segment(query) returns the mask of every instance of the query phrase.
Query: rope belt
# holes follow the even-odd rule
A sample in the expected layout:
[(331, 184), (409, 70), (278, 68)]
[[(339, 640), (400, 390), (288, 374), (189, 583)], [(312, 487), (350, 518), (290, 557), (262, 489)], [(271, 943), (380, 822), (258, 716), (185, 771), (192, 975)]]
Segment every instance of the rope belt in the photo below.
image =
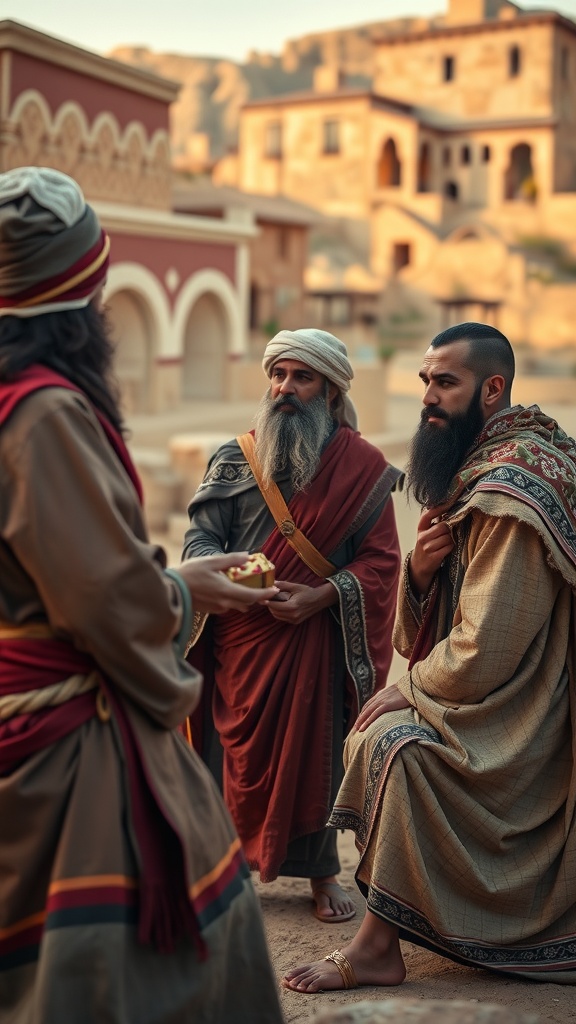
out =
[[(5, 720), (17, 715), (28, 714), (50, 707), (57, 707), (72, 699), (99, 687), (100, 677), (98, 671), (94, 670), (88, 673), (75, 673), (61, 681), (33, 690), (0, 696), (0, 721)], [(55, 638), (55, 633), (47, 622), (30, 622), (22, 624), (14, 624), (0, 620), (0, 641), (26, 639), (39, 640)], [(101, 689), (97, 696), (96, 707), (98, 717), (103, 721), (110, 719), (110, 713), (104, 692)]]
[(35, 690), (0, 697), (0, 720), (9, 718), (16, 715), (32, 713), (47, 707), (54, 707), (62, 704), (73, 698), (89, 691), (99, 686), (99, 674), (95, 671), (88, 675), (82, 674), (75, 674), (60, 682)]

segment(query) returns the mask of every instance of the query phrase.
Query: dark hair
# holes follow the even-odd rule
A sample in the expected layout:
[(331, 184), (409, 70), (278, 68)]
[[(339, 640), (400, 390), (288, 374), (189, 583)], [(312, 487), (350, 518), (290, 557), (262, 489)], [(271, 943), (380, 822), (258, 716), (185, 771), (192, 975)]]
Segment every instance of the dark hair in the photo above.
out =
[(466, 364), (474, 373), (479, 384), (492, 374), (499, 373), (504, 377), (506, 384), (504, 396), (509, 401), (515, 370), (514, 354), (508, 339), (497, 329), (488, 325), (472, 322), (465, 322), (450, 327), (438, 334), (431, 342), (431, 348), (438, 348), (453, 342), (462, 341), (469, 341), (470, 349)]
[(119, 404), (119, 391), (111, 372), (114, 345), (110, 337), (110, 328), (105, 314), (90, 304), (82, 309), (46, 313), (28, 318), (10, 316), (0, 317), (0, 380), (10, 380), (20, 372), (33, 364), (39, 363), (57, 372), (81, 389), (96, 408), (103, 413), (117, 430), (123, 431), (123, 424)]

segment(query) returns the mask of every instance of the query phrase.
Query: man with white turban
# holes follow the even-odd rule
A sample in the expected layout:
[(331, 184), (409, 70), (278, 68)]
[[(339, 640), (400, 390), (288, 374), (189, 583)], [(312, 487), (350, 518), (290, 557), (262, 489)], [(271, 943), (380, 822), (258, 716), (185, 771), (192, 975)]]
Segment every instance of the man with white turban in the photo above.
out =
[(267, 344), (262, 365), (271, 382), (255, 417), (255, 431), (220, 447), (211, 460), (203, 481), (189, 505), (190, 526), (184, 539), (184, 557), (236, 550), (262, 551), (275, 566), (278, 598), (244, 615), (232, 613), (210, 617), (188, 658), (206, 674), (202, 707), (193, 720), (194, 744), (217, 777), (243, 843), (249, 865), (266, 883), (281, 875), (311, 879), (315, 915), (323, 922), (339, 923), (355, 915), (354, 903), (337, 882), (339, 866), (335, 832), (325, 827), (342, 774), (342, 749), (345, 735), (366, 700), (385, 685), (392, 655), (391, 637), (399, 569), (399, 546), (390, 492), (399, 474), (356, 430), (356, 414), (348, 393), (353, 372), (344, 343), (324, 330), (304, 329), (280, 332)]

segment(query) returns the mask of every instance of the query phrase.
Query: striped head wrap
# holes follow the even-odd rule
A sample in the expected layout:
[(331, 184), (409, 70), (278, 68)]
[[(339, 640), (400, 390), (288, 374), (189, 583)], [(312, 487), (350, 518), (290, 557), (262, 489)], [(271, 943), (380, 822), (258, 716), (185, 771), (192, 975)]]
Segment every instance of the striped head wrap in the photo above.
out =
[(294, 331), (282, 330), (272, 338), (266, 347), (262, 364), (265, 373), (271, 378), (274, 365), (281, 359), (290, 359), (302, 362), (323, 375), (336, 386), (343, 396), (344, 407), (339, 417), (341, 424), (357, 429), (357, 415), (353, 404), (347, 393), (354, 374), (344, 343), (329, 332), (308, 328)]
[(0, 175), (0, 316), (32, 317), (43, 313), (82, 308), (86, 307), (106, 277), (109, 259), (110, 242), (76, 182), (66, 174), (49, 168), (21, 167)]

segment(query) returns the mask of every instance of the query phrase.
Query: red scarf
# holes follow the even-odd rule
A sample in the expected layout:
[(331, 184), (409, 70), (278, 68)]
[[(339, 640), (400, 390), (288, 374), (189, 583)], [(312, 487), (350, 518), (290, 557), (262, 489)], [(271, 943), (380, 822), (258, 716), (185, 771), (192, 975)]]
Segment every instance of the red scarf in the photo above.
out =
[[(202, 957), (207, 953), (189, 897), (184, 865), (182, 840), (168, 821), (151, 782), (147, 777), (138, 741), (122, 702), (111, 683), (100, 676), (100, 685), (106, 696), (119, 729), (128, 770), (131, 818), (138, 841), (138, 850), (142, 867), (139, 882), (139, 908), (138, 939), (145, 944), (154, 944), (160, 952), (170, 952), (180, 937), (188, 935), (193, 938)], [(96, 667), (92, 658), (76, 650), (70, 643), (54, 638), (16, 638), (0, 640), (0, 696), (43, 688), (76, 673), (87, 674)], [(15, 716), (0, 724), (0, 772), (8, 772), (19, 762), (64, 737), (96, 714), (96, 690), (92, 690), (57, 706)], [(23, 400), (37, 390), (47, 387), (63, 388), (83, 394), (82, 390), (65, 378), (42, 365), (34, 365), (19, 374), (14, 381), (0, 383), (0, 429)], [(102, 413), (93, 408), (109, 442), (131, 480), (141, 503), (142, 489), (138, 475), (122, 437)]]

